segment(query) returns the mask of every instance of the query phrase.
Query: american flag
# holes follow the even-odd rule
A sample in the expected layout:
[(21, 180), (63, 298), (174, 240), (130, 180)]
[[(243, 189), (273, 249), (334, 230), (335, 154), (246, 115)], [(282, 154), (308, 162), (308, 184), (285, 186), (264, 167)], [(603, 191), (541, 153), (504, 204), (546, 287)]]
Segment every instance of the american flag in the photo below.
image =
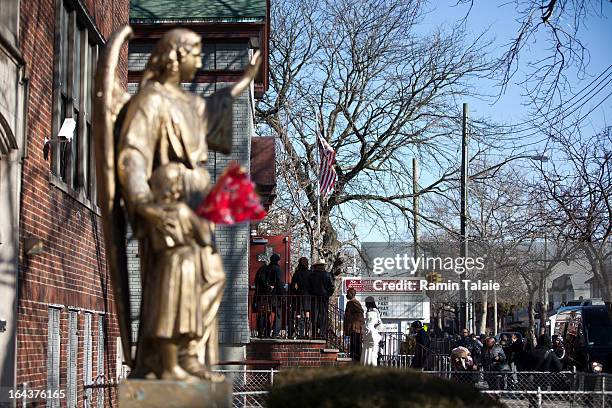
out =
[(336, 172), (334, 168), (336, 153), (326, 140), (319, 135), (318, 138), (320, 144), (319, 149), (319, 156), (320, 164), (319, 171), (320, 193), (324, 197), (332, 191), (337, 178)]

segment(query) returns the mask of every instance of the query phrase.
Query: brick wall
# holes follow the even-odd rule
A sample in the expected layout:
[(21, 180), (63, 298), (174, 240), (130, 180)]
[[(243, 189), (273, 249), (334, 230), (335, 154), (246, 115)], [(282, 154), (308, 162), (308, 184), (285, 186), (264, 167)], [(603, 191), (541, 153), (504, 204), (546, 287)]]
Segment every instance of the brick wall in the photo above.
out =
[[(248, 265), (250, 236), (249, 225), (243, 224), (231, 226), (218, 226), (216, 234), (216, 243), (223, 257), (224, 266), (227, 278), (224, 296), (218, 314), (220, 343), (245, 344), (249, 342), (248, 312)], [(244, 92), (234, 103), (233, 120), (233, 129), (234, 139), (232, 153), (228, 156), (216, 153), (209, 164), (209, 168), (214, 167), (215, 161), (218, 175), (226, 167), (230, 160), (236, 160), (247, 169), (250, 169), (250, 141), (254, 131), (252, 111), (252, 99), (248, 92)], [(221, 88), (232, 84), (218, 83), (216, 88)]]
[[(26, 62), (30, 81), (30, 93), (27, 111), (27, 155), (23, 163), (20, 235), (22, 249), (25, 236), (34, 236), (43, 239), (46, 251), (37, 255), (25, 255), (21, 250), (20, 261), (17, 347), (17, 384), (28, 382), (28, 388), (45, 389), (47, 380), (47, 356), (48, 310), (50, 304), (61, 305), (60, 322), (61, 344), (60, 389), (65, 389), (67, 372), (68, 307), (78, 309), (79, 346), (77, 366), (77, 387), (79, 406), (83, 405), (83, 346), (84, 310), (92, 311), (93, 374), (98, 373), (97, 360), (97, 316), (105, 315), (105, 374), (112, 379), (115, 375), (115, 339), (119, 335), (113, 303), (113, 297), (107, 272), (100, 220), (95, 211), (82, 204), (69, 193), (50, 182), (50, 162), (43, 158), (43, 138), (52, 136), (52, 107), (54, 67), (54, 44), (56, 0), (22, 0), (20, 19), (21, 51)], [(105, 39), (113, 30), (128, 20), (129, 0), (84, 0), (87, 12)], [(122, 78), (127, 80), (127, 53), (122, 53), (119, 72)]]
[(247, 360), (279, 361), (280, 365), (279, 368), (298, 367), (310, 367), (333, 366), (343, 363), (338, 361), (338, 350), (334, 349), (327, 349), (324, 341), (285, 341), (263, 340), (254, 339), (247, 346)]

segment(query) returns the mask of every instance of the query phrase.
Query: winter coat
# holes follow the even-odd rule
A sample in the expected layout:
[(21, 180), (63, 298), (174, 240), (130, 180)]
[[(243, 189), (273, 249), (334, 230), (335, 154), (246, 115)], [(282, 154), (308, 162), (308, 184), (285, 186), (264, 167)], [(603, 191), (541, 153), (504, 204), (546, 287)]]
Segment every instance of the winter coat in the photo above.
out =
[(332, 275), (328, 271), (322, 270), (313, 269), (308, 276), (308, 285), (311, 295), (324, 297), (326, 299), (332, 295), (334, 291), (334, 281)]
[(285, 284), (284, 275), (279, 265), (275, 263), (270, 263), (270, 271), (269, 273), (271, 286), (275, 286), (272, 293), (275, 295), (285, 295), (286, 293), (285, 288)]
[(502, 349), (499, 345), (495, 345), (491, 348), (483, 348), (481, 356), (481, 362), (482, 366), (485, 371), (498, 371), (501, 364), (506, 362), (506, 357)]
[(344, 318), (344, 325), (343, 327), (345, 335), (349, 335), (352, 333), (361, 333), (363, 329), (365, 323), (364, 314), (364, 310), (361, 304), (357, 299), (353, 298), (347, 302), (345, 309)]
[(469, 350), (473, 359), (476, 364), (480, 364), (482, 348), (482, 344), (479, 342), (473, 339), (469, 336), (463, 337), (457, 342), (455, 347), (464, 347)]
[(291, 280), (290, 293), (293, 295), (309, 295), (310, 293), (308, 282), (309, 274), (312, 273), (308, 270), (301, 269), (296, 271), (293, 275)]
[(416, 346), (415, 355), (412, 364), (412, 368), (423, 368), (426, 363), (427, 357), (429, 353), (430, 344), (431, 342), (429, 336), (425, 330), (421, 328), (415, 336)]

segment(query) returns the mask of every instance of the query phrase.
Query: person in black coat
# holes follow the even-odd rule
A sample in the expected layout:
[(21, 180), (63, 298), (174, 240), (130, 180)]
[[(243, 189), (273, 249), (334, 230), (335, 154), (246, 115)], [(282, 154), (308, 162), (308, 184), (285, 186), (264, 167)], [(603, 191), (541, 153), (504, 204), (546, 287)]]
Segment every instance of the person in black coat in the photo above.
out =
[(272, 291), (272, 287), (269, 281), (270, 269), (269, 264), (265, 263), (257, 270), (254, 281), (255, 292), (252, 304), (252, 309), (256, 314), (257, 337), (264, 338), (270, 336), (271, 326), (270, 322), (272, 306), (271, 297)]
[(534, 363), (534, 371), (560, 372), (563, 368), (563, 364), (552, 348), (549, 337), (543, 334), (538, 337), (538, 343), (532, 353), (531, 357)]
[(415, 339), (416, 343), (415, 354), (411, 364), (412, 368), (420, 369), (426, 366), (429, 355), (431, 343), (429, 336), (426, 331), (425, 331), (421, 322), (417, 320), (412, 323), (411, 326), (412, 329), (415, 333)]
[(507, 356), (508, 362), (515, 370), (516, 366), (515, 360), (520, 354), (524, 352), (524, 344), (521, 338), (514, 332), (511, 336), (510, 344), (508, 345), (507, 352), (505, 352)]
[(307, 318), (309, 318), (310, 304), (308, 297), (310, 293), (308, 285), (308, 277), (310, 273), (308, 258), (302, 257), (298, 260), (298, 264), (292, 277), (289, 289), (290, 299), (290, 307), (293, 317), (293, 323), (289, 326), (290, 337), (294, 338), (296, 334), (300, 337), (304, 337)]
[(308, 287), (310, 292), (313, 312), (314, 327), (313, 330), (314, 337), (322, 338), (326, 338), (327, 334), (327, 325), (328, 317), (329, 299), (332, 295), (334, 291), (334, 280), (332, 274), (326, 270), (324, 261), (314, 263), (311, 272), (308, 277)]
[(562, 370), (563, 366), (562, 362), (551, 348), (549, 340), (547, 340), (547, 336), (543, 335), (538, 340), (537, 346), (532, 350), (527, 350), (516, 354), (512, 357), (515, 363), (518, 371), (537, 371), (558, 372)]
[(290, 289), (290, 295), (297, 295), (301, 296), (309, 294), (308, 281), (308, 277), (310, 272), (309, 268), (308, 259), (304, 257), (302, 257), (298, 260), (298, 264), (294, 273), (291, 280)]
[(274, 313), (273, 333), (273, 337), (279, 337), (282, 323), (282, 318), (284, 302), (284, 296), (286, 295), (285, 286), (285, 280), (281, 269), (279, 265), (280, 255), (274, 253), (270, 258), (270, 263), (268, 272), (269, 274), (269, 280), (272, 287), (272, 302)]

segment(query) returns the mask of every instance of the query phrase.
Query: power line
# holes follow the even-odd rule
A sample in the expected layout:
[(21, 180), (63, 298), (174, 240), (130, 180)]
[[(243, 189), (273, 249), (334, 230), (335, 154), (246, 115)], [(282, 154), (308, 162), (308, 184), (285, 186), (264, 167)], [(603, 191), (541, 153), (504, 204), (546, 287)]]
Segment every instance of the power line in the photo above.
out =
[[(612, 78), (607, 79), (612, 76), (612, 71), (596, 85), (596, 87), (591, 90), (577, 101), (556, 114), (558, 118), (554, 121), (550, 121), (546, 116), (544, 119), (548, 121), (548, 125), (551, 127), (563, 121), (564, 118), (575, 112), (583, 107), (602, 91), (612, 82)], [(492, 133), (481, 133), (486, 136), (499, 135), (518, 134), (534, 130), (536, 131), (526, 135), (522, 135), (519, 137), (529, 137), (541, 132), (541, 128), (536, 125), (530, 127), (518, 130), (501, 131)], [(567, 111), (588, 95), (593, 94), (581, 104), (573, 108), (571, 111), (567, 112)], [(596, 107), (600, 106), (609, 96), (608, 94)], [(583, 120), (588, 114), (587, 114), (575, 122), (574, 124), (576, 124)], [(604, 80), (608, 79), (606, 83), (600, 86)], [(594, 109), (590, 109), (589, 114), (590, 114)], [(536, 121), (535, 117), (532, 121)]]
[[(572, 123), (564, 127), (557, 132), (559, 134), (577, 125), (581, 122), (587, 117), (596, 109), (603, 104), (606, 100), (612, 96), (612, 91), (607, 95), (596, 105), (585, 114)], [(525, 138), (536, 135), (543, 132), (541, 129), (537, 131), (532, 133), (524, 136)], [(527, 144), (528, 145), (536, 145), (548, 139), (544, 138), (536, 142)], [(550, 125), (551, 129), (555, 123), (556, 125), (561, 121), (558, 121)]]
[[(594, 89), (596, 88), (604, 81), (612, 75), (612, 72), (608, 73), (605, 78), (600, 81), (599, 80), (606, 72), (612, 68), (612, 63), (594, 79), (588, 84), (566, 101), (565, 100), (565, 104), (569, 103), (577, 97), (587, 89), (591, 87), (595, 82), (599, 81), (598, 85), (595, 85)], [(514, 128), (533, 123), (537, 118), (533, 118), (516, 124), (506, 125), (500, 125), (497, 127), (508, 128)], [(571, 104), (562, 111), (564, 111), (570, 108), (585, 97), (585, 96), (589, 94), (594, 90), (591, 90), (581, 97), (578, 101)], [(526, 127), (526, 129), (514, 131), (504, 132), (507, 133), (517, 133), (525, 131), (531, 129)]]

